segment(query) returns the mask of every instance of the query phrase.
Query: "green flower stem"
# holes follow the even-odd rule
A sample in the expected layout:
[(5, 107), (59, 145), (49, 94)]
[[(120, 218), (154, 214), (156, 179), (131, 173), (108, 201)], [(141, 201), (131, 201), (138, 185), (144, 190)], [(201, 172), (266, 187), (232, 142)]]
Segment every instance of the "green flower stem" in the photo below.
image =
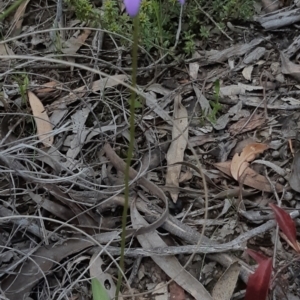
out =
[[(129, 119), (130, 129), (130, 137), (127, 156), (125, 172), (124, 176), (125, 180), (125, 191), (124, 189), (125, 199), (122, 218), (122, 228), (121, 245), (120, 268), (122, 270), (124, 271), (124, 255), (125, 245), (126, 229), (127, 217), (129, 198), (129, 172), (132, 159), (133, 155), (134, 146), (135, 128), (135, 110), (136, 94), (133, 89), (131, 93), (130, 104), (130, 115)], [(139, 20), (137, 16), (133, 20), (134, 29), (133, 30), (132, 60), (132, 85), (134, 89), (136, 87), (137, 67), (138, 44), (139, 30)], [(119, 294), (122, 281), (122, 274), (119, 269), (118, 278), (116, 292), (116, 299), (118, 299)]]
[(2, 21), (8, 16), (21, 5), (23, 1), (26, 1), (24, 0), (19, 0), (15, 2), (9, 7), (1, 14), (0, 15), (0, 22)]

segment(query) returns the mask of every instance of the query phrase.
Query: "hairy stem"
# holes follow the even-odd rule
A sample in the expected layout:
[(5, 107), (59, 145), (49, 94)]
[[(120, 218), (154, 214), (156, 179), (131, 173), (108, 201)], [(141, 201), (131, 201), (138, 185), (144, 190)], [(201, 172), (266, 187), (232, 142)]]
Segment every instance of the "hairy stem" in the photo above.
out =
[[(125, 244), (126, 228), (127, 216), (129, 197), (129, 173), (131, 162), (133, 155), (134, 142), (135, 132), (135, 123), (134, 125), (135, 117), (135, 110), (136, 92), (133, 90), (131, 90), (130, 107), (130, 116), (129, 120), (130, 128), (130, 137), (127, 156), (125, 172), (124, 176), (125, 180), (125, 191), (124, 189), (125, 199), (123, 212), (122, 219), (122, 228), (121, 245), (120, 268), (122, 270), (124, 270), (124, 256)], [(132, 55), (132, 87), (135, 88), (136, 86), (137, 64), (138, 45), (139, 27), (139, 21), (138, 17), (133, 18), (134, 26), (133, 36)], [(119, 269), (118, 275), (118, 279), (116, 291), (116, 298), (117, 300), (119, 295), (122, 279), (122, 274)]]

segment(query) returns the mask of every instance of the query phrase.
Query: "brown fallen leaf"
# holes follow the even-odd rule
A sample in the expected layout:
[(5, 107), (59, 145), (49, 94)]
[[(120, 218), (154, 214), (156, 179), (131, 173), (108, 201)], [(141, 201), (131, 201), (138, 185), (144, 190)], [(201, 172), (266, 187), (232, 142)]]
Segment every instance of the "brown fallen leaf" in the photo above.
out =
[[(257, 173), (253, 170), (251, 168), (247, 167), (244, 172), (243, 175), (243, 184), (254, 188), (261, 191), (269, 192), (273, 192), (272, 188), (267, 178)], [(215, 163), (214, 166), (221, 171), (229, 176), (232, 176), (230, 171), (231, 161), (226, 161), (228, 162)], [(283, 188), (282, 184), (276, 183), (275, 188), (277, 192), (282, 192)]]
[(24, 19), (24, 14), (27, 6), (30, 0), (27, 0), (22, 2), (16, 11), (14, 16), (13, 23), (12, 36), (16, 36), (20, 34), (22, 28), (22, 24)]
[(35, 93), (39, 94), (42, 93), (48, 93), (54, 91), (56, 86), (61, 84), (56, 81), (50, 81), (44, 84), (40, 87), (36, 89), (35, 88)]
[[(174, 103), (174, 126), (172, 132), (172, 142), (169, 149), (167, 153), (167, 165), (168, 165), (166, 177), (166, 186), (175, 187), (179, 187), (179, 179), (181, 171), (181, 165), (173, 165), (183, 161), (184, 153), (187, 144), (188, 134), (188, 116), (186, 108), (181, 104), (181, 96), (176, 96)], [(174, 203), (176, 203), (178, 198), (178, 193), (170, 190), (170, 195)]]
[(49, 147), (52, 146), (54, 139), (53, 135), (51, 135), (52, 129), (52, 125), (43, 105), (39, 99), (35, 94), (30, 91), (28, 91), (28, 97), (36, 125), (37, 129), (37, 133), (38, 137), (45, 147)]
[(261, 1), (263, 6), (264, 12), (268, 13), (273, 12), (279, 9), (280, 3), (279, 1), (265, 0), (263, 0)]
[(169, 299), (176, 300), (185, 300), (186, 298), (185, 293), (183, 288), (176, 283), (177, 282), (172, 281), (169, 285), (170, 296)]
[(263, 153), (267, 148), (268, 150), (268, 145), (260, 143), (253, 143), (248, 145), (243, 149), (243, 150), (241, 154), (236, 153), (233, 157), (231, 164), (231, 169), (230, 167), (232, 177), (236, 180), (239, 181), (241, 176), (246, 168), (248, 167), (250, 161), (254, 160), (258, 154)]
[(233, 294), (237, 282), (241, 267), (240, 266), (238, 262), (235, 262), (229, 266), (219, 279), (215, 285), (213, 289), (212, 294), (213, 300), (230, 300)]
[(75, 54), (85, 42), (91, 33), (91, 30), (87, 29), (84, 29), (82, 33), (76, 37), (72, 36), (69, 40), (65, 42), (65, 48), (63, 49), (62, 50), (63, 53), (68, 54)]
[(300, 153), (299, 151), (295, 154), (292, 166), (292, 171), (289, 180), (290, 187), (295, 191), (298, 192), (300, 192), (300, 157)]
[(281, 70), (283, 74), (286, 74), (291, 76), (297, 80), (299, 83), (300, 81), (300, 65), (296, 64), (289, 60), (289, 58), (282, 52), (280, 53), (281, 63)]
[(231, 125), (228, 130), (230, 134), (235, 135), (250, 131), (259, 127), (264, 124), (265, 120), (264, 116), (259, 114), (255, 114), (249, 121), (249, 117), (243, 118), (241, 119), (237, 122)]

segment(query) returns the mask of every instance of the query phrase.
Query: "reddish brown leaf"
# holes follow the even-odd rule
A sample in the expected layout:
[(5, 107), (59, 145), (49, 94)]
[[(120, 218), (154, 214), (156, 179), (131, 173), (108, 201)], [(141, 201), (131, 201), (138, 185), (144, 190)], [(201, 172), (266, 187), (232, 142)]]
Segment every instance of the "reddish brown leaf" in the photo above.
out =
[(296, 227), (294, 221), (286, 211), (274, 204), (270, 203), (269, 205), (272, 209), (275, 215), (275, 218), (277, 222), (279, 227), (293, 246), (294, 249), (298, 252), (300, 252), (300, 249), (296, 239), (296, 235), (297, 235), (296, 231)]
[(176, 300), (184, 300), (186, 299), (185, 292), (182, 287), (177, 284), (177, 283), (173, 281), (173, 282), (170, 283), (169, 287), (170, 295), (169, 299)]
[(272, 260), (273, 259), (269, 258), (265, 260), (264, 260), (259, 263), (258, 267), (254, 273), (254, 274), (250, 275), (248, 280), (245, 298), (245, 300), (265, 300), (267, 296), (272, 272)]
[(267, 260), (268, 258), (262, 254), (251, 249), (247, 249), (246, 251), (248, 255), (252, 257), (257, 263), (261, 263), (263, 261)]

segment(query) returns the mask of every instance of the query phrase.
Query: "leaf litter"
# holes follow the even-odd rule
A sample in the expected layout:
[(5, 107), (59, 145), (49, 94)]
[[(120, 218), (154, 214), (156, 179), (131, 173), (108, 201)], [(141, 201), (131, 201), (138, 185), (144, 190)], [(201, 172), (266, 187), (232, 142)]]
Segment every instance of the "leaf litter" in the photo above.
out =
[[(141, 53), (138, 72), (138, 90), (139, 102), (146, 106), (136, 109), (136, 129), (134, 161), (131, 167), (130, 209), (128, 216), (125, 264), (122, 297), (143, 292), (156, 297), (178, 293), (180, 299), (236, 299), (243, 295), (277, 295), (297, 295), (300, 283), (294, 275), (299, 268), (299, 259), (290, 260), (299, 252), (299, 168), (299, 148), (297, 135), (299, 130), (299, 66), (295, 57), (299, 48), (299, 38), (292, 26), (297, 20), (297, 10), (287, 6), (285, 13), (274, 9), (271, 15), (259, 15), (256, 20), (267, 30), (263, 33), (250, 22), (242, 34), (235, 32), (232, 23), (227, 29), (235, 44), (220, 36), (222, 43), (208, 38), (207, 46), (192, 53), (192, 58), (171, 61), (166, 70), (156, 77), (156, 69), (166, 69), (157, 56), (153, 73), (146, 53)], [(0, 42), (1, 114), (0, 162), (2, 171), (0, 212), (1, 228), (0, 278), (2, 291), (8, 299), (19, 299), (24, 295), (38, 300), (61, 297), (90, 299), (92, 294), (113, 299), (120, 251), (121, 214), (124, 203), (124, 167), (128, 142), (128, 107), (130, 70), (126, 61), (131, 49), (116, 49), (104, 35), (105, 49), (93, 47), (96, 34), (73, 17), (66, 18), (68, 30), (59, 29), (63, 54), (60, 64), (37, 61), (11, 60), (6, 56), (14, 53), (45, 56), (55, 48), (53, 36), (49, 31), (36, 34), (40, 29), (51, 29), (58, 12), (49, 7), (38, 24), (29, 13), (36, 1), (24, 1), (14, 18), (5, 20), (6, 38)], [(276, 255), (274, 271), (282, 278), (288, 278), (286, 284), (269, 285), (272, 270), (270, 255)], [(278, 238), (283, 246), (279, 247), (271, 236), (277, 219), (280, 230)], [(246, 257), (252, 249), (260, 249), (254, 257), (259, 266), (255, 269)], [(283, 27), (290, 32), (283, 46), (281, 33), (268, 30)], [(64, 65), (64, 60), (96, 68), (88, 70)], [(194, 148), (204, 170), (202, 176), (192, 153)], [(293, 125), (287, 130), (281, 118), (289, 119)], [(203, 176), (207, 184), (209, 202), (205, 202), (205, 186)], [(270, 207), (276, 210), (274, 203), (281, 204), (274, 216)], [(111, 75), (105, 79), (96, 69)], [(219, 96), (214, 88), (217, 81), (220, 86)], [(259, 285), (255, 284), (265, 274), (266, 279)], [(26, 34), (26, 39), (19, 38), (18, 34)], [(192, 252), (194, 258), (186, 265)], [(273, 42), (278, 42), (280, 53)]]

